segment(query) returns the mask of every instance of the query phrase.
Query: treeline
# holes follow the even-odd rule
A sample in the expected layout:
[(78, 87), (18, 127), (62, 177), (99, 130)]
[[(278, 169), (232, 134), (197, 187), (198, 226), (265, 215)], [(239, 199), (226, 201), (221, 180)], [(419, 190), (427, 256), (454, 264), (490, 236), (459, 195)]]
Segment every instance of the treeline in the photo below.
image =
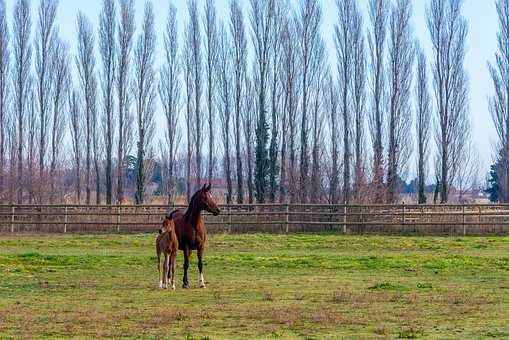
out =
[[(5, 2), (0, 0), (0, 186), (3, 202), (59, 202), (68, 197), (87, 204), (124, 202), (132, 196), (136, 203), (144, 203), (156, 167), (160, 167), (163, 193), (169, 203), (175, 200), (177, 183), (184, 178), (187, 199), (197, 185), (222, 177), (226, 183), (226, 202), (347, 202), (396, 202), (409, 167), (417, 169), (417, 202), (426, 203), (425, 182), (433, 177), (439, 202), (448, 202), (451, 188), (464, 193), (478, 173), (470, 133), (468, 78), (464, 65), (468, 25), (462, 14), (462, 0), (428, 0), (426, 6), (427, 27), (432, 44), (432, 55), (426, 57), (414, 35), (412, 25), (412, 0), (369, 0), (365, 17), (357, 0), (337, 0), (334, 31), (323, 32), (323, 8), (319, 0), (229, 0), (227, 19), (218, 18), (214, 0), (187, 0), (187, 13), (181, 13), (170, 3), (164, 29), (155, 27), (153, 4), (146, 0), (141, 24), (136, 26), (134, 0), (103, 0), (97, 28), (80, 11), (76, 20), (76, 55), (71, 55), (69, 42), (62, 41), (56, 21), (58, 0), (40, 0), (36, 17), (32, 19), (29, 0), (16, 0), (12, 16), (12, 27), (8, 26)], [(498, 123), (503, 160), (509, 158), (509, 108), (506, 104), (509, 91), (508, 0), (498, 0), (498, 8), (501, 19), (500, 50), (496, 65), (490, 67), (497, 89), (490, 106)], [(134, 188), (126, 178), (129, 161), (134, 161)], [(323, 34), (333, 34), (335, 50), (327, 50)], [(164, 117), (164, 126), (157, 126), (162, 133), (156, 134), (156, 115)], [(185, 32), (179, 32), (177, 21), (185, 16)], [(162, 59), (156, 58), (156, 49), (161, 51)]]

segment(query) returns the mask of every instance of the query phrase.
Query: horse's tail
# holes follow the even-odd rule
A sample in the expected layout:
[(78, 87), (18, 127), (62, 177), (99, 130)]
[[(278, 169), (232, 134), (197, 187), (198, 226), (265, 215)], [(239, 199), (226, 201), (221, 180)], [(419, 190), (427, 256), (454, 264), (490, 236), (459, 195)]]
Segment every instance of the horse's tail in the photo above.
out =
[(171, 220), (173, 219), (173, 215), (179, 210), (177, 209), (174, 210), (170, 212), (170, 213), (166, 215), (166, 219), (167, 218)]

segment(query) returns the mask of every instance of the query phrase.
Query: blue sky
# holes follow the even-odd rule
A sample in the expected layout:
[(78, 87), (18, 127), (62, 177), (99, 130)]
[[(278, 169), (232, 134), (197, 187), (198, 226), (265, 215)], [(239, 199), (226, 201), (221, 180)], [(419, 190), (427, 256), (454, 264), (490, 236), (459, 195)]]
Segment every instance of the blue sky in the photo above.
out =
[[(468, 49), (465, 66), (469, 75), (470, 85), (470, 102), (473, 140), (478, 150), (483, 173), (487, 170), (493, 155), (492, 145), (496, 139), (496, 135), (488, 109), (488, 96), (492, 89), (491, 82), (487, 66), (487, 61), (492, 60), (496, 49), (496, 34), (498, 27), (495, 5), (495, 0), (465, 0), (463, 11), (469, 25), (469, 32), (467, 45)], [(57, 20), (62, 37), (69, 42), (72, 50), (76, 49), (76, 15), (79, 10), (83, 11), (92, 21), (97, 30), (98, 18), (102, 0), (60, 0)], [(426, 26), (425, 13), (426, 0), (413, 0), (413, 25), (415, 34), (430, 56), (430, 48), (429, 37)], [(332, 37), (336, 14), (335, 0), (322, 0), (324, 19), (322, 30), (325, 39), (329, 47), (329, 57), (332, 62), (335, 57), (334, 47)], [(156, 24), (160, 33), (164, 29), (169, 0), (153, 0), (156, 16)], [(173, 0), (178, 9), (180, 31), (181, 33), (187, 13), (185, 0)], [(229, 0), (217, 0), (216, 4), (219, 18), (227, 18)], [(139, 25), (143, 11), (144, 0), (135, 0), (137, 24)], [(36, 19), (36, 9), (40, 0), (31, 0), (34, 23)], [(8, 14), (11, 18), (14, 0), (6, 0)], [(367, 19), (367, 0), (359, 0)], [(248, 6), (248, 0), (242, 0), (245, 11)], [(203, 7), (204, 0), (198, 0), (199, 6)], [(291, 3), (297, 4), (297, 0), (290, 0)], [(159, 39), (163, 34), (159, 33)], [(158, 53), (162, 52), (159, 47)]]

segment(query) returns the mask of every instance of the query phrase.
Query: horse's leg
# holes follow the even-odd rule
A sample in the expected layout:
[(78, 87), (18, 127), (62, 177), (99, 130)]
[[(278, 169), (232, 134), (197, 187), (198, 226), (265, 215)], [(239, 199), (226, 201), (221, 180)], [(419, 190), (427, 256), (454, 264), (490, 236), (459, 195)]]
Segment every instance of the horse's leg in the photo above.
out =
[(170, 254), (166, 253), (165, 252), (164, 265), (164, 288), (168, 288), (168, 282), (169, 266)]
[(161, 255), (159, 250), (157, 247), (157, 264), (159, 276), (160, 281), (159, 282), (159, 288), (163, 288), (164, 273), (164, 269), (162, 267), (161, 269), (160, 256)]
[(205, 283), (203, 273), (203, 263), (202, 261), (204, 250), (203, 248), (199, 248), (197, 252), (198, 260), (198, 267), (200, 275), (199, 284), (200, 288), (205, 288)]
[(171, 256), (170, 258), (170, 270), (168, 272), (168, 281), (170, 281), (172, 279), (171, 274)]
[(190, 247), (185, 247), (183, 251), (184, 253), (184, 269), (183, 284), (183, 288), (189, 288), (188, 277), (189, 259), (191, 252), (192, 251), (188, 248)]
[(175, 289), (175, 276), (176, 258), (176, 252), (173, 252), (171, 256), (170, 262), (171, 264), (171, 286), (174, 291)]

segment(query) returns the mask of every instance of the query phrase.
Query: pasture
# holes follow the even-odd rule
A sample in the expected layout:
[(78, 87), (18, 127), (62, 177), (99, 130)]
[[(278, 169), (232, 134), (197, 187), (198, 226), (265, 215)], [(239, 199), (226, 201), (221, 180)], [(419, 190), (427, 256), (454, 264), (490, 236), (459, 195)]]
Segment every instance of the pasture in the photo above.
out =
[(504, 338), (509, 337), (509, 237), (457, 237), (349, 236), (326, 234), (275, 235), (263, 234), (230, 235), (222, 234), (210, 235), (204, 261), (206, 289), (199, 289), (195, 252), (191, 260), (190, 275), (191, 289), (182, 290), (182, 253), (177, 256), (177, 291), (159, 290), (154, 245), (155, 234), (122, 235), (2, 234), (0, 238), (0, 337), (164, 337), (181, 339), (265, 338), (305, 339), (368, 338)]

